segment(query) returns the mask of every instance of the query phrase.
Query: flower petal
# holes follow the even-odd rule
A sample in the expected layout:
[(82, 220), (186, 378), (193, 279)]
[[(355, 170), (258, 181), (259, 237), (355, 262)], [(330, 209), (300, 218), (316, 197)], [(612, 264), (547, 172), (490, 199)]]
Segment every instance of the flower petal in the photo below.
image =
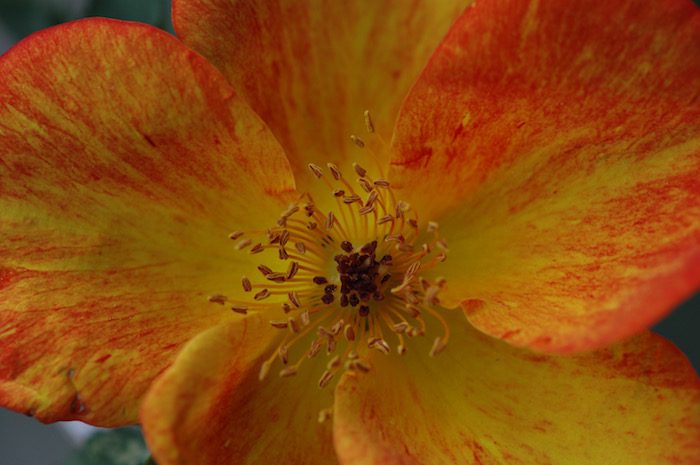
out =
[[(370, 109), (378, 132), (388, 141), (399, 105), (435, 47), (456, 17), (471, 0), (421, 0), (408, 3), (400, 0), (363, 0), (343, 1), (311, 0), (296, 1), (262, 0), (173, 0), (173, 20), (178, 34), (185, 42), (217, 65), (270, 127), (287, 151), (296, 174), (298, 184), (305, 186), (309, 176), (306, 165), (311, 161), (324, 166), (329, 160), (343, 166), (348, 157), (359, 160), (370, 155), (351, 144), (349, 137), (353, 133), (364, 137), (363, 111)], [(383, 170), (387, 161), (382, 153), (377, 153)]]
[(339, 460), (343, 465), (476, 463), (481, 464), (581, 464), (688, 465), (700, 463), (700, 381), (688, 362), (678, 350), (661, 337), (648, 333), (607, 350), (573, 356), (542, 355), (508, 345), (463, 325), (456, 324), (457, 332), (444, 352), (434, 358), (427, 357), (428, 341), (399, 360), (397, 356), (375, 356), (371, 373), (358, 377), (344, 376), (336, 391), (334, 436)]
[(603, 2), (582, 0), (568, 2), (502, 1), (484, 0), (465, 13), (450, 32), (407, 99), (397, 124), (391, 180), (420, 213), (440, 221), (452, 255), (440, 270), (450, 284), (442, 299), (447, 306), (463, 303), (476, 327), (514, 343), (552, 351), (591, 349), (630, 335), (653, 323), (700, 286), (700, 10), (687, 0)]
[(47, 421), (73, 418), (105, 426), (136, 422), (138, 402), (152, 379), (170, 363), (181, 344), (202, 330), (232, 317), (227, 308), (207, 302), (208, 295), (229, 289), (238, 270), (253, 263), (247, 252), (235, 252), (227, 235), (234, 229), (257, 226), (264, 212), (280, 208), (280, 196), (294, 187), (283, 151), (259, 119), (236, 96), (219, 72), (168, 34), (148, 26), (105, 20), (85, 20), (40, 32), (15, 47), (0, 60), (0, 294), (0, 404)]
[(257, 377), (264, 359), (276, 353), (269, 323), (256, 315), (242, 321), (213, 328), (199, 335), (186, 346), (173, 364), (154, 384), (147, 396), (142, 409), (142, 423), (149, 446), (159, 465), (268, 464), (323, 465), (336, 463), (330, 425), (317, 423), (319, 409), (333, 405), (330, 393), (316, 388), (316, 370), (301, 369), (297, 377), (281, 378), (272, 372), (263, 382)]

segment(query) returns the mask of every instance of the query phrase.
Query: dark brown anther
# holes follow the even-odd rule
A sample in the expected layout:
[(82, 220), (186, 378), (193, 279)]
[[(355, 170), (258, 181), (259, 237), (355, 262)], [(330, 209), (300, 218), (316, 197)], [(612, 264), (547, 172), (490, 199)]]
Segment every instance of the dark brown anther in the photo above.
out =
[(340, 303), (341, 307), (347, 307), (349, 303), (349, 302), (348, 298), (346, 294), (342, 294), (340, 298)]
[(286, 260), (290, 257), (289, 256), (284, 247), (280, 247), (278, 250), (279, 259), (282, 260)]
[(334, 295), (331, 293), (326, 293), (328, 294), (324, 294), (321, 299), (323, 303), (327, 305), (332, 303), (334, 300)]
[(345, 193), (345, 191), (341, 189), (337, 189), (333, 191), (333, 195), (336, 197), (342, 197)]
[[(351, 242), (347, 241), (342, 241), (340, 245), (341, 249), (347, 253), (351, 253), (353, 249), (353, 246)], [(336, 255), (336, 261), (338, 261), (338, 257), (342, 257), (342, 255), (338, 255), (337, 257)]]
[(385, 255), (381, 258), (380, 263), (381, 264), (388, 264), (392, 262), (392, 256), (390, 255)]
[(330, 284), (326, 286), (325, 285), (324, 292), (326, 293), (330, 293), (334, 292), (337, 288), (338, 287), (334, 284)]
[(273, 272), (270, 268), (264, 265), (260, 265), (256, 268), (265, 276)]
[(321, 276), (317, 276), (313, 278), (313, 282), (318, 285), (322, 285), (328, 283), (328, 282), (327, 278)]
[(377, 246), (377, 242), (376, 240), (366, 244), (362, 247), (360, 251), (365, 254), (371, 255), (375, 253)]
[(352, 307), (356, 307), (360, 302), (360, 301), (359, 297), (355, 294), (352, 294), (349, 298), (349, 302)]
[(369, 306), (365, 305), (361, 305), (359, 309), (359, 315), (362, 317), (367, 317), (369, 314), (369, 310), (370, 310)]

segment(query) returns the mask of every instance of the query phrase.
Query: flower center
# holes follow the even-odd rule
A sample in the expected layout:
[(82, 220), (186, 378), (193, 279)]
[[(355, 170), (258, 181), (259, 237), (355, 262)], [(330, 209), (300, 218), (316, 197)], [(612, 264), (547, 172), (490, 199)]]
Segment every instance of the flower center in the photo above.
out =
[(261, 366), (260, 379), (264, 379), (276, 364), (282, 377), (294, 376), (305, 361), (316, 358), (324, 349), (328, 357), (327, 368), (317, 383), (321, 388), (326, 387), (341, 369), (365, 373), (371, 371), (368, 352), (375, 350), (390, 356), (392, 345), (400, 356), (407, 353), (407, 339), (425, 336), (428, 318), (438, 322), (442, 330), (434, 339), (430, 355), (435, 356), (446, 347), (449, 337), (449, 328), (440, 312), (438, 293), (445, 283), (443, 278), (429, 278), (424, 274), (446, 259), (447, 243), (440, 237), (437, 222), (422, 222), (408, 203), (397, 199), (388, 180), (373, 179), (363, 167), (353, 164), (356, 185), (347, 180), (336, 165), (328, 163), (329, 176), (317, 165), (309, 164), (310, 172), (329, 188), (331, 207), (322, 210), (308, 193), (281, 213), (274, 226), (264, 231), (233, 232), (229, 237), (236, 241), (236, 249), (267, 258), (258, 266), (255, 278), (241, 277), (242, 298), (230, 298), (217, 293), (208, 299), (212, 302), (229, 305), (232, 311), (239, 313), (257, 312), (269, 317), (272, 330), (283, 331), (277, 348)]

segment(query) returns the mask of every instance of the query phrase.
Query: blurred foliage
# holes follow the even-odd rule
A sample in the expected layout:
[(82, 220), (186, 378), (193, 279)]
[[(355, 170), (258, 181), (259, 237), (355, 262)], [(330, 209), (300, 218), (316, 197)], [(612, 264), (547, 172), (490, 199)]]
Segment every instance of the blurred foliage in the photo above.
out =
[(61, 465), (156, 465), (151, 460), (143, 438), (138, 428), (122, 428), (94, 433), (82, 448)]
[(171, 30), (170, 13), (170, 0), (92, 0), (86, 9), (85, 16), (100, 16), (148, 23), (164, 29)]
[(87, 16), (100, 16), (125, 20), (138, 21), (148, 23), (172, 32), (170, 17), (170, 0), (0, 0), (0, 26), (12, 41), (16, 41), (38, 30), (64, 22)]

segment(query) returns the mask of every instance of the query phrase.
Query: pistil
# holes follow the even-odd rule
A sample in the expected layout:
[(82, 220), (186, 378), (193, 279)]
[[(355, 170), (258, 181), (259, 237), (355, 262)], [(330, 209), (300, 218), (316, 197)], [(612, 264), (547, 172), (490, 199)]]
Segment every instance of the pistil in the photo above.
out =
[[(240, 314), (261, 313), (270, 319), (270, 331), (281, 331), (279, 345), (261, 366), (259, 379), (264, 379), (276, 364), (281, 377), (294, 376), (305, 361), (326, 353), (329, 359), (318, 384), (322, 389), (332, 383), (340, 369), (362, 373), (370, 372), (369, 351), (376, 351), (389, 356), (393, 342), (397, 354), (404, 355), (408, 349), (407, 339), (426, 335), (426, 317), (434, 319), (443, 330), (436, 338), (429, 354), (434, 357), (447, 347), (450, 332), (439, 307), (439, 294), (446, 280), (429, 278), (424, 274), (446, 259), (447, 243), (439, 234), (439, 225), (432, 221), (422, 222), (408, 203), (397, 199), (389, 181), (382, 178), (372, 179), (365, 168), (356, 163), (352, 166), (358, 182), (354, 186), (335, 164), (327, 163), (327, 172), (318, 165), (309, 164), (310, 173), (328, 188), (328, 194), (337, 208), (322, 211), (309, 193), (305, 194), (283, 211), (270, 228), (264, 231), (234, 231), (229, 236), (238, 251), (273, 258), (257, 267), (257, 271), (241, 278), (240, 299), (216, 293), (208, 299), (213, 303), (229, 307), (232, 312)], [(367, 112), (364, 119), (369, 134), (374, 134), (374, 123)], [(359, 148), (368, 145), (356, 136), (353, 141)], [(293, 351), (297, 353), (296, 362), (289, 359)], [(300, 353), (295, 349), (299, 346), (307, 348)]]

